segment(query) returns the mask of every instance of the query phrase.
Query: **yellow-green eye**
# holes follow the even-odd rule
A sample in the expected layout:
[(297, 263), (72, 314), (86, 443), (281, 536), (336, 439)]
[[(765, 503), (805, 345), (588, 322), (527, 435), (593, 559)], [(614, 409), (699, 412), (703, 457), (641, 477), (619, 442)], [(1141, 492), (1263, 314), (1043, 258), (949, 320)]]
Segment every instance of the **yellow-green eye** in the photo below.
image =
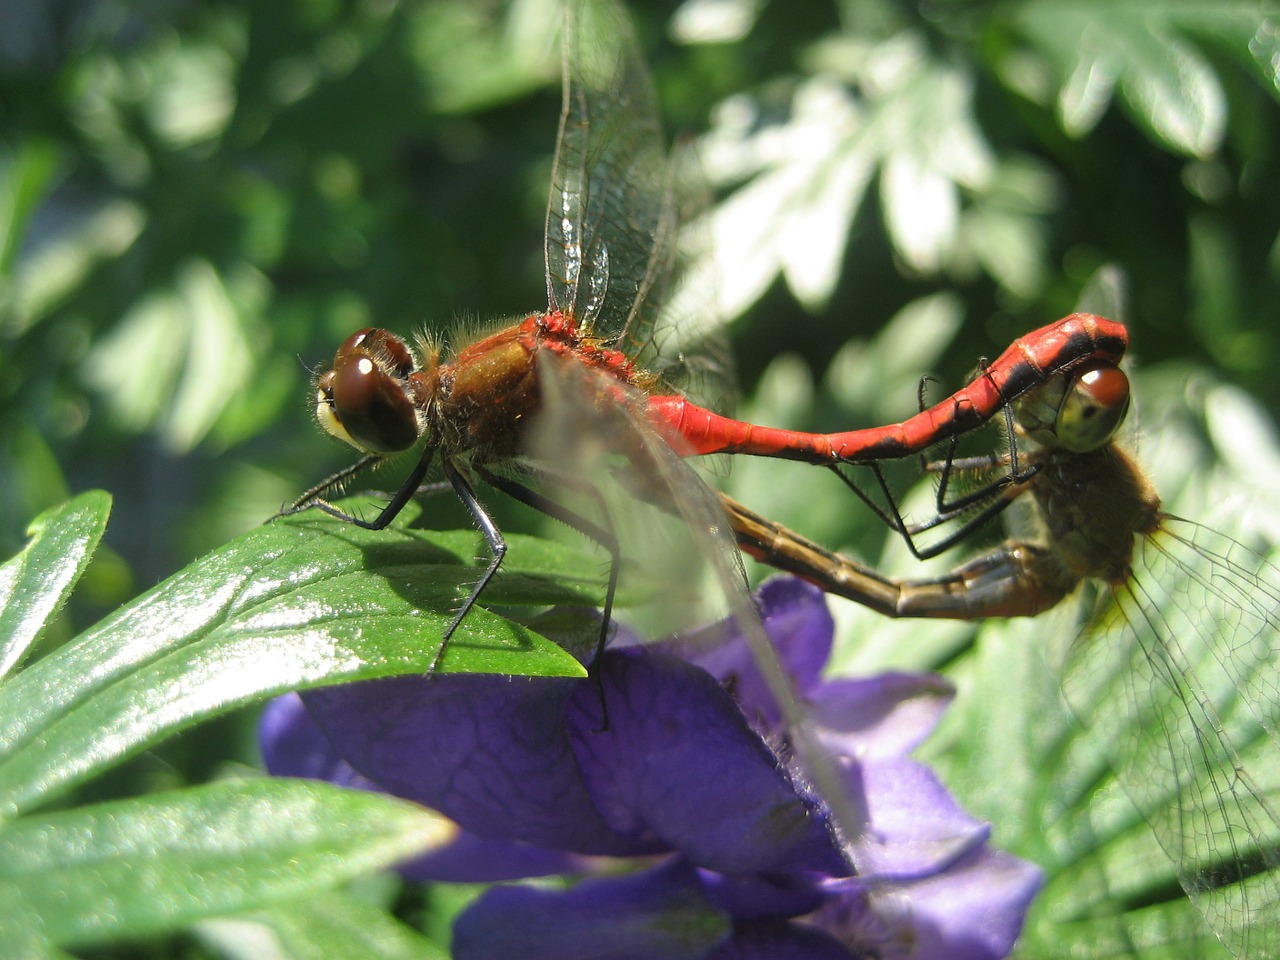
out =
[(1076, 377), (1060, 404), (1056, 421), (1055, 432), (1059, 445), (1068, 451), (1080, 453), (1096, 450), (1112, 439), (1126, 415), (1130, 401), (1130, 389), (1127, 377), (1117, 366), (1099, 365), (1085, 370)]

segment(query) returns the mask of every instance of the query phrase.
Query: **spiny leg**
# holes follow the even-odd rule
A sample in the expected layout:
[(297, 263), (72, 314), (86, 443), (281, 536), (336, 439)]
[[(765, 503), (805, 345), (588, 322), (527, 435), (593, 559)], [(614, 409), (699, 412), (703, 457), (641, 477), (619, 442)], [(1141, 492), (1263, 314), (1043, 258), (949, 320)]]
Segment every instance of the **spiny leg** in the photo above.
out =
[[(602, 732), (608, 729), (608, 711), (598, 667), (608, 639), (619, 576), (620, 550), (616, 535), (607, 527), (597, 524), (578, 513), (523, 484), (496, 474), (482, 467), (477, 467), (477, 473), (488, 483), (509, 496), (542, 513), (566, 524), (604, 549), (610, 556), (609, 575), (603, 608), (601, 626), (592, 663), (602, 714)], [(593, 485), (564, 477), (560, 481), (575, 487), (595, 499), (607, 521), (608, 513), (603, 497)], [(549, 471), (531, 471), (541, 473)]]
[[(1019, 459), (1011, 403), (1005, 402), (1002, 406), (1009, 449), (1007, 454), (956, 458), (960, 431), (950, 432), (946, 457), (941, 461), (930, 461), (924, 452), (919, 457), (923, 472), (941, 474), (935, 497), (936, 513), (927, 520), (912, 524), (906, 522), (877, 462), (869, 461), (861, 464), (872, 471), (886, 507), (877, 502), (837, 465), (827, 465), (892, 531), (902, 537), (908, 548), (917, 559), (928, 559), (948, 550), (1003, 511), (1016, 495), (1018, 489), (1039, 471), (1040, 465), (1032, 463), (1024, 468)], [(974, 474), (997, 466), (1008, 468), (1002, 475), (954, 499), (948, 497), (951, 479), (958, 474)], [(941, 540), (922, 548), (915, 541), (917, 535), (964, 517), (964, 523)], [(932, 378), (925, 377), (919, 382), (918, 403), (922, 411), (927, 405), (925, 391)], [(960, 422), (959, 407), (963, 400), (957, 400), (954, 422)], [(983, 360), (983, 375), (989, 377)]]
[[(492, 555), (490, 562), (442, 634), (439, 647), (428, 668), (428, 674), (436, 672), (451, 637), (496, 574), (507, 552), (507, 544), (496, 524), (479, 500), (467, 479), (455, 468), (450, 460), (444, 458), (441, 463), (444, 476), (470, 514), (485, 540)], [(410, 492), (416, 489), (420, 476), (414, 482)]]
[(357, 473), (374, 466), (387, 458), (374, 455), (369, 455), (311, 488), (292, 505), (275, 516), (289, 516), (313, 507), (344, 522), (350, 522), (364, 529), (381, 530), (390, 524), (416, 494), (424, 490), (431, 490), (435, 485), (422, 486), (422, 482), (430, 467), (436, 447), (428, 446), (411, 472), (376, 518), (370, 521), (348, 514), (324, 499), (322, 495), (344, 483)]

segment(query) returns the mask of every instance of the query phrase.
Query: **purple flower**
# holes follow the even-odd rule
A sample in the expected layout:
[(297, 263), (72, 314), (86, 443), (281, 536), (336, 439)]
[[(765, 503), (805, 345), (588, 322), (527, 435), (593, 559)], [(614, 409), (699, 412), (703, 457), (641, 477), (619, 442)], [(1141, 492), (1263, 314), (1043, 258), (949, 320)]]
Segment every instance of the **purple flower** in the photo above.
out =
[(1041, 877), (1035, 867), (988, 847), (989, 827), (963, 813), (928, 769), (907, 755), (929, 733), (953, 691), (937, 677), (889, 674), (869, 680), (822, 680), (834, 628), (820, 591), (798, 579), (776, 578), (757, 594), (765, 625), (821, 743), (832, 755), (853, 808), (864, 812), (854, 840), (840, 842), (825, 804), (785, 762), (790, 734), (742, 637), (731, 632), (712, 648), (673, 644), (614, 648), (604, 654), (597, 670), (610, 720), (603, 732), (599, 691), (592, 681), (476, 675), (408, 677), (334, 687), (278, 699), (263, 716), (262, 739), (268, 770), (281, 775), (317, 777), (409, 798), (440, 811), (458, 824), (454, 843), (403, 868), (418, 880), (495, 881), (564, 873), (590, 877), (570, 887), (493, 886), (460, 916), (454, 929), (455, 958), (763, 958), (996, 958), (1010, 951)]

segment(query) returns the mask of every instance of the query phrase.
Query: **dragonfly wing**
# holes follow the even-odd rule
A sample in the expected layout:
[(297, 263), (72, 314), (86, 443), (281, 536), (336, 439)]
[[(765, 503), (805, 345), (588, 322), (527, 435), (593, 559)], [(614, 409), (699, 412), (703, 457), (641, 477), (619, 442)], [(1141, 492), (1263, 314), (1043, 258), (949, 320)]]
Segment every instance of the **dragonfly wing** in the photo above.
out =
[[(657, 325), (675, 260), (675, 230), (679, 212), (657, 120), (652, 83), (637, 50), (627, 16), (610, 0), (588, 0), (570, 5), (564, 45), (564, 101), (547, 212), (545, 249), (550, 306), (576, 318), (581, 333), (610, 343), (654, 372), (704, 373), (676, 339), (674, 324)], [(811, 781), (828, 801), (847, 838), (861, 835), (862, 811), (845, 809), (843, 779), (817, 744), (804, 743), (808, 728), (749, 594), (741, 559), (717, 496), (649, 426), (641, 399), (610, 370), (546, 351), (539, 358), (540, 411), (530, 432), (529, 459), (551, 482), (550, 495), (583, 504), (583, 484), (571, 478), (608, 478), (611, 470), (635, 471), (626, 488), (672, 518), (696, 546), (687, 555), (700, 557), (750, 643), (790, 732), (798, 740), (792, 746)], [(609, 490), (586, 494), (585, 504), (605, 511), (599, 523), (616, 528), (637, 505), (634, 499), (613, 506)], [(572, 479), (557, 485), (546, 468)], [(617, 537), (624, 558), (630, 532)]]
[(1280, 633), (1280, 568), (1235, 540), (1202, 525), (1172, 517), (1164, 517), (1161, 535), (1144, 542), (1148, 567), (1161, 576), (1186, 580), (1186, 589), (1169, 599), (1183, 610), (1187, 619), (1214, 624), (1214, 629), (1203, 632), (1209, 649), (1242, 706), (1265, 732), (1280, 754), (1280, 667), (1277, 662)]
[(721, 311), (714, 269), (714, 253), (706, 213), (711, 205), (711, 195), (696, 151), (691, 145), (674, 149), (671, 161), (671, 191), (676, 207), (679, 235), (668, 244), (672, 252), (669, 291), (659, 291), (661, 307), (650, 323), (633, 323), (627, 332), (625, 349), (643, 369), (660, 375), (662, 385), (654, 389), (678, 394), (724, 415), (732, 414), (736, 399), (734, 364), (725, 333), (729, 318)]
[(1280, 786), (1280, 754), (1275, 741), (1277, 701), (1274, 652), (1260, 652), (1277, 641), (1275, 581), (1264, 561), (1249, 565), (1240, 549), (1223, 551), (1225, 537), (1206, 544), (1209, 533), (1198, 528), (1196, 537), (1162, 532), (1143, 540), (1135, 555), (1135, 576), (1116, 588), (1073, 647), (1063, 668), (1063, 691), (1083, 725), (1101, 736), (1118, 780), (1172, 860), (1181, 886), (1228, 950), (1236, 957), (1280, 957), (1280, 819), (1269, 796)]
[[(555, 464), (558, 471), (578, 477), (617, 478), (617, 483), (597, 484), (609, 510), (605, 522), (617, 530), (624, 557), (632, 545), (651, 554), (644, 565), (676, 580), (674, 589), (697, 583), (702, 601), (710, 594), (717, 606), (738, 620), (791, 739), (791, 747), (805, 778), (825, 800), (845, 837), (859, 838), (866, 817), (857, 800), (848, 796), (842, 775), (814, 735), (789, 678), (764, 630), (749, 590), (744, 566), (718, 494), (653, 430), (643, 412), (643, 397), (628, 392), (618, 401), (619, 383), (606, 373), (548, 352), (538, 366), (544, 405), (534, 426), (531, 450), (537, 462)], [(662, 528), (665, 516), (667, 529), (674, 527), (686, 542), (675, 553), (654, 551), (653, 531)], [(561, 495), (573, 497), (575, 484), (564, 488)], [(681, 563), (693, 560), (693, 573)], [(630, 570), (624, 561), (624, 579)], [(664, 604), (672, 591), (662, 594)]]
[[(691, 149), (678, 150), (669, 163), (657, 117), (653, 86), (624, 11), (609, 0), (589, 0), (566, 7), (563, 104), (546, 218), (545, 248), (549, 305), (577, 319), (580, 332), (610, 343), (670, 388), (724, 412), (732, 402), (732, 365), (722, 343), (722, 318), (716, 311), (705, 217), (698, 216), (709, 206), (709, 190)], [(680, 306), (667, 310), (672, 292)]]
[(650, 78), (638, 51), (627, 15), (611, 2), (593, 0), (567, 6), (563, 48), (564, 64), (563, 104), (546, 219), (545, 251), (550, 305), (574, 317), (594, 335), (610, 341), (623, 335), (644, 341), (657, 309), (663, 281), (670, 268), (671, 242), (660, 242), (673, 230), (674, 216), (667, 180), (665, 155)]

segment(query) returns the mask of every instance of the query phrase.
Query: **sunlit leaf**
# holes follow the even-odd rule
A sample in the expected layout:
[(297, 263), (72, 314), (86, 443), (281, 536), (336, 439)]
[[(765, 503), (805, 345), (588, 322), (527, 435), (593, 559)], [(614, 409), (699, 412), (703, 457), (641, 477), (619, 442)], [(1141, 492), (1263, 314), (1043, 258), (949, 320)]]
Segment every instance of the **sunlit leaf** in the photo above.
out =
[(31, 216), (44, 196), (56, 167), (57, 152), (49, 141), (34, 140), (0, 154), (0, 249), (0, 275), (9, 275)]
[(249, 276), (240, 276), (239, 290), (201, 259), (184, 264), (173, 290), (151, 296), (137, 305), (110, 336), (102, 340), (86, 360), (85, 374), (124, 425), (134, 431), (157, 429), (175, 451), (187, 451), (206, 436), (226, 408), (250, 386), (258, 351), (271, 339), (257, 326), (247, 305), (257, 300)]
[(430, 81), (431, 105), (444, 112), (463, 114), (493, 105), (553, 81), (558, 73), (555, 39), (559, 25), (560, 7), (551, 0), (522, 0), (493, 10), (472, 3), (451, 1), (423, 5), (413, 17), (412, 53)]
[(234, 917), (201, 922), (195, 931), (201, 938), (216, 945), (221, 952), (238, 960), (260, 960), (264, 955), (264, 940), (279, 948), (282, 954), (294, 960), (328, 960), (333, 957), (360, 957), (372, 960), (446, 960), (448, 954), (412, 929), (380, 909), (354, 896), (325, 892)]
[(1202, 157), (1217, 151), (1228, 123), (1226, 94), (1212, 62), (1200, 47), (1208, 41), (1230, 53), (1274, 88), (1275, 62), (1265, 48), (1275, 44), (1274, 30), (1265, 29), (1267, 4), (1258, 0), (1227, 0), (1213, 4), (1189, 3), (1184, 0), (1133, 0), (1062, 3), (1047, 0), (1013, 7), (1013, 25), (1044, 55), (1059, 77), (1058, 109), (1064, 128), (1075, 137), (1092, 131), (1116, 92), (1120, 95), (1130, 115), (1156, 139), (1176, 151)]
[(0, 566), (0, 678), (12, 670), (40, 636), (43, 629), (66, 600), (91, 558), (102, 536), (110, 510), (111, 498), (100, 490), (84, 494), (63, 506), (44, 513), (33, 522), (28, 532), (32, 539), (23, 551)]
[[(0, 691), (0, 810), (9, 813), (28, 808), (182, 728), (240, 705), (290, 689), (429, 670), (445, 628), (479, 572), (473, 561), (480, 543), (474, 532), (436, 533), (399, 528), (375, 532), (304, 514), (258, 528), (186, 568), (73, 641), (16, 675)], [(512, 536), (508, 564), (483, 597), (486, 604), (598, 604), (603, 588), (600, 562), (555, 544)], [(458, 628), (439, 669), (446, 671), (582, 676), (582, 666), (559, 646), (516, 623), (476, 607)]]
[(176, 36), (158, 46), (151, 66), (154, 77), (147, 106), (150, 120), (157, 134), (173, 148), (182, 148), (219, 136), (230, 119), (235, 106), (234, 61), (226, 50), (215, 44), (180, 44)]
[[(702, 150), (712, 178), (729, 183), (751, 177), (715, 209), (712, 226), (719, 289), (730, 317), (746, 308), (781, 274), (801, 302), (816, 311), (831, 297), (839, 277), (851, 225), (862, 205), (871, 176), (880, 172), (880, 196), (885, 224), (898, 255), (914, 270), (934, 274), (955, 262), (963, 194), (974, 197), (991, 182), (994, 158), (973, 116), (971, 80), (965, 71), (935, 59), (917, 36), (905, 34), (875, 46), (849, 39), (824, 45), (816, 63), (829, 69), (798, 87), (787, 122), (754, 129), (745, 123), (743, 103), (726, 104), (718, 129), (706, 141)], [(834, 81), (843, 74), (861, 86), (858, 97)]]
[(29, 256), (22, 259), (14, 271), (13, 308), (10, 333), (19, 335), (39, 321), (73, 293), (102, 261), (117, 257), (130, 247), (141, 233), (146, 221), (146, 212), (134, 202), (114, 198), (77, 211), (79, 215), (61, 232), (32, 250)]
[(270, 340), (265, 331), (249, 320), (243, 307), (244, 291), (237, 291), (215, 272), (209, 263), (197, 261), (186, 265), (179, 277), (177, 287), (190, 333), (182, 378), (172, 398), (172, 409), (167, 412), (166, 434), (172, 446), (179, 451), (190, 449), (206, 435), (233, 397), (247, 389), (254, 374), (258, 352)]

